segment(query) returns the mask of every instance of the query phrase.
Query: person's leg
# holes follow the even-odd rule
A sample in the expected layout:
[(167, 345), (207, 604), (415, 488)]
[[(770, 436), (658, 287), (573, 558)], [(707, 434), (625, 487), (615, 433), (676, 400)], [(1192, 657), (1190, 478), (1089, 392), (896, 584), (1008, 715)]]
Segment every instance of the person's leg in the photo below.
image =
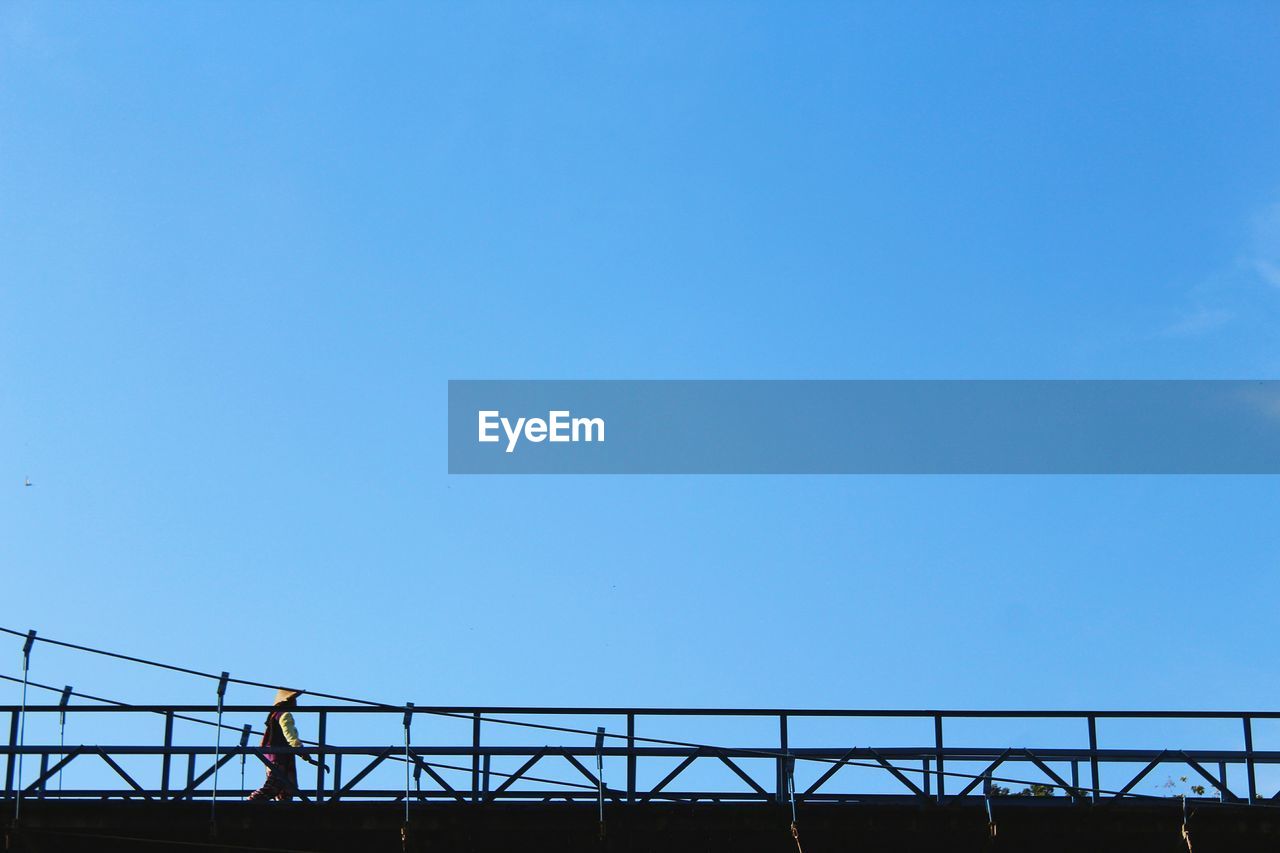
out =
[(279, 801), (290, 801), (299, 788), (296, 777), (296, 768), (292, 766), (286, 767), (282, 766), (276, 771), (277, 781), (277, 792), (274, 798)]
[(281, 799), (281, 793), (284, 789), (282, 783), (280, 770), (273, 768), (268, 771), (267, 777), (262, 787), (250, 794), (248, 798), (251, 801), (258, 801), (270, 799)]

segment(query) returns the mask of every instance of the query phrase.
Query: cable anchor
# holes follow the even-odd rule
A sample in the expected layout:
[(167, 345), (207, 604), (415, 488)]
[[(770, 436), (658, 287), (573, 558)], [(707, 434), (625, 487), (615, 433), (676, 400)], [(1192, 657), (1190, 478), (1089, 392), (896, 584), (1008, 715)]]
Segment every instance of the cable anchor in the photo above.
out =
[(786, 782), (791, 811), (791, 819), (790, 830), (798, 852), (803, 853), (803, 849), (800, 841), (794, 777), (795, 758), (788, 753), (784, 760), (784, 771), (786, 775)]
[(1182, 797), (1183, 815), (1181, 829), (1181, 836), (1186, 845), (1188, 853), (1193, 853), (1192, 847), (1192, 843), (1189, 831), (1189, 817), (1187, 809), (1187, 798), (1185, 794)]
[[(60, 761), (65, 755), (65, 738), (66, 710), (70, 699), (73, 694), (73, 690), (70, 685), (66, 685), (62, 690), (58, 704), (60, 709), (59, 714), (59, 727), (60, 731), (59, 742), (60, 751), (59, 756)], [(62, 789), (62, 772), (60, 768), (58, 771), (58, 781), (59, 793)]]
[(406, 702), (403, 719), (405, 754), (405, 806), (404, 823), (402, 829), (402, 846), (407, 850), (407, 830), (410, 819), (410, 789), (411, 777), (410, 738), (411, 727), (414, 710), (414, 703)]
[(988, 820), (988, 835), (989, 839), (994, 840), (998, 835), (998, 827), (994, 819), (993, 809), (990, 796), (992, 782), (990, 774), (987, 774), (984, 779), (983, 790), (984, 801)]
[(224, 702), (227, 685), (230, 677), (228, 671), (223, 671), (220, 675), (216, 691), (217, 699), (217, 721), (215, 739), (215, 753), (213, 767), (213, 781), (210, 816), (210, 836), (215, 837), (217, 833), (216, 828), (216, 808), (218, 796), (218, 774), (221, 762), (220, 751)]
[(603, 761), (603, 745), (606, 732), (605, 727), (597, 727), (595, 741), (595, 750), (597, 770), (597, 780), (599, 841), (603, 842), (606, 834), (603, 794), (604, 786)]
[(25, 742), (25, 721), (29, 675), (30, 657), (37, 633), (35, 629), (28, 630), (22, 650), (23, 660), (23, 679), (19, 731), (19, 750), (17, 758), (17, 783), (15, 794), (14, 824), (16, 825), (20, 817), (23, 791), (23, 762)]

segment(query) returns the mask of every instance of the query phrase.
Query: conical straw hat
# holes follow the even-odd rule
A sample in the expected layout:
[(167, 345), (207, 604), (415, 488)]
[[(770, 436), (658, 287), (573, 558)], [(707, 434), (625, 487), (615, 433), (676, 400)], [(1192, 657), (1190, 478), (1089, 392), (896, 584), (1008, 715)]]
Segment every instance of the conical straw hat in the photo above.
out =
[(287, 701), (301, 694), (303, 691), (285, 688), (280, 688), (277, 691), (273, 704), (277, 705)]

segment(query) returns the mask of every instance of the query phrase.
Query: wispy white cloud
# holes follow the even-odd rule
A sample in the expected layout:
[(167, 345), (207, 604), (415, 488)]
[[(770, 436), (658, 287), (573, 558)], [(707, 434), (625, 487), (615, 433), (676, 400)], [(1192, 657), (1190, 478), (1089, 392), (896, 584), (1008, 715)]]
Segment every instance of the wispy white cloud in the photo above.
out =
[(1191, 290), (1188, 296), (1188, 305), (1178, 318), (1159, 331), (1162, 336), (1190, 338), (1209, 335), (1220, 331), (1265, 307), (1264, 303), (1274, 301), (1271, 291), (1280, 290), (1280, 204), (1272, 204), (1254, 217), (1243, 249), (1233, 266), (1220, 271)]
[(1280, 391), (1273, 390), (1270, 386), (1259, 386), (1242, 392), (1241, 397), (1246, 404), (1270, 418), (1280, 422)]
[(1280, 264), (1260, 259), (1255, 259), (1253, 263), (1255, 269), (1259, 276), (1268, 284), (1274, 287), (1280, 288)]
[(1236, 314), (1232, 311), (1224, 308), (1212, 308), (1201, 307), (1189, 312), (1179, 320), (1167, 326), (1161, 331), (1162, 335), (1170, 337), (1193, 337), (1213, 332), (1225, 326), (1233, 320)]
[(1280, 288), (1280, 203), (1271, 206), (1255, 219), (1253, 239), (1250, 255), (1246, 258), (1246, 262), (1261, 281), (1272, 287)]

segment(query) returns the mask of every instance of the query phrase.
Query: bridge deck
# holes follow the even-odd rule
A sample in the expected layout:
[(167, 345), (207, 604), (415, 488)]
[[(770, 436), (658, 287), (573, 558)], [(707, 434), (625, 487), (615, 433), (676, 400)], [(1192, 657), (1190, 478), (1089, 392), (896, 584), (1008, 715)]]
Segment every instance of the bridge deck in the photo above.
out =
[[(796, 849), (789, 830), (790, 810), (776, 805), (649, 803), (606, 807), (606, 835), (601, 842), (595, 805), (567, 803), (414, 804), (411, 811), (407, 847), (402, 847), (403, 804), (387, 803), (262, 804), (226, 803), (219, 805), (216, 825), (210, 823), (209, 803), (120, 801), (45, 801), (26, 804), (17, 827), (11, 828), (12, 808), (4, 809), (11, 851), (33, 851), (262, 850), (327, 851), (452, 851), (582, 853), (657, 851), (664, 853), (789, 853)], [(876, 802), (860, 804), (811, 804), (800, 814), (800, 836), (806, 853), (841, 851), (991, 851), (1173, 853), (1187, 849), (1181, 837), (1182, 813), (1180, 802), (1127, 801), (1098, 805), (1056, 799), (1006, 798), (993, 804), (998, 836), (990, 840), (985, 806), (971, 803)], [(1190, 828), (1195, 850), (1274, 851), (1280, 842), (1280, 813), (1233, 804), (1204, 803), (1190, 807)]]

